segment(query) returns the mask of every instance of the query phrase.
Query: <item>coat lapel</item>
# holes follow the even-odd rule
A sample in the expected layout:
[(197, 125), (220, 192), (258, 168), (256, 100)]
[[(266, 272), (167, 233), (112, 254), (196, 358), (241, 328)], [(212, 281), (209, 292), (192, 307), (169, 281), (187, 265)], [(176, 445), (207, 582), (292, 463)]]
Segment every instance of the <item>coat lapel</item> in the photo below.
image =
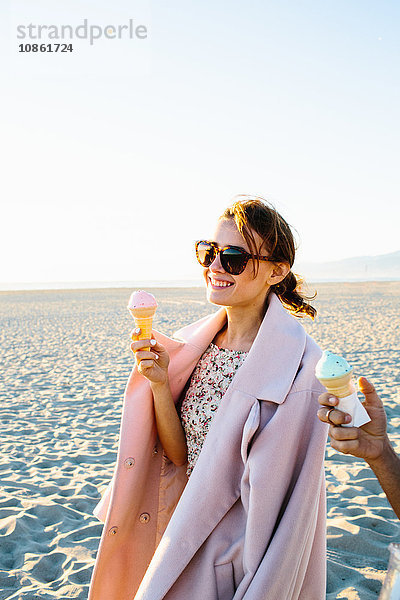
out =
[(242, 391), (259, 399), (281, 404), (285, 399), (292, 385), (300, 366), (306, 345), (306, 333), (302, 326), (283, 306), (276, 294), (270, 293), (268, 309), (246, 360), (235, 376), (233, 383), (234, 388)]
[(200, 455), (171, 519), (155, 553), (134, 600), (161, 600), (172, 586), (197, 551), (240, 496), (240, 483), (243, 472), (243, 462), (241, 458), (241, 449), (244, 423), (249, 420), (258, 407), (258, 401), (250, 396), (245, 397), (241, 392), (235, 392), (231, 386), (223, 398), (216, 414)]
[[(288, 313), (275, 293), (270, 293), (268, 300), (268, 309), (246, 360), (235, 376), (232, 384), (234, 388), (259, 399), (281, 404), (287, 396), (300, 367), (306, 343), (306, 332), (298, 320)], [(226, 322), (226, 310), (222, 308), (215, 313), (179, 330), (174, 336), (184, 341), (191, 346), (199, 349), (201, 353), (206, 349), (209, 343)]]

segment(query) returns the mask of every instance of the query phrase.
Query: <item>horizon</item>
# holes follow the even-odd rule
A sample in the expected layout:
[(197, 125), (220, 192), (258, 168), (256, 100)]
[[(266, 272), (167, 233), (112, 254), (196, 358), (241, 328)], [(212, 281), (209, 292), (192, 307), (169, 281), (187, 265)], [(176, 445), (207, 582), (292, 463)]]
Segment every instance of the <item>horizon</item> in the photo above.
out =
[[(204, 283), (201, 272), (197, 278), (167, 279), (119, 280), (83, 280), (47, 281), (26, 281), (0, 282), (0, 291), (59, 290), (72, 289), (108, 289), (148, 287), (161, 288), (169, 287), (173, 288), (188, 287), (203, 287)], [(312, 285), (320, 283), (378, 282), (400, 281), (400, 262), (399, 265), (398, 276), (365, 277), (365, 272), (358, 276), (347, 276), (341, 278), (337, 276), (317, 277), (309, 277), (302, 272), (305, 269), (316, 269), (327, 268), (347, 262), (352, 265), (356, 261), (372, 259), (383, 259), (391, 256), (400, 255), (400, 250), (394, 252), (378, 255), (357, 256), (345, 258), (338, 261), (303, 263), (295, 262), (292, 269), (295, 273), (303, 277), (306, 283)]]
[[(74, 292), (72, 291), (119, 290), (125, 289), (130, 290), (141, 289), (145, 288), (149, 290), (156, 289), (200, 289), (204, 287), (204, 291), (206, 291), (204, 286), (200, 284), (196, 285), (185, 285), (189, 281), (175, 282), (177, 285), (170, 285), (171, 282), (165, 281), (156, 282), (150, 281), (146, 282), (142, 282), (138, 285), (132, 284), (128, 286), (129, 282), (64, 282), (43, 284), (49, 287), (37, 287), (42, 284), (35, 282), (32, 287), (4, 288), (0, 285), (0, 294), (10, 292), (26, 292), (67, 291)], [(332, 284), (371, 284), (400, 283), (400, 278), (383, 279), (332, 279), (310, 280), (305, 281), (307, 287), (319, 285)], [(120, 283), (122, 285), (115, 285)]]

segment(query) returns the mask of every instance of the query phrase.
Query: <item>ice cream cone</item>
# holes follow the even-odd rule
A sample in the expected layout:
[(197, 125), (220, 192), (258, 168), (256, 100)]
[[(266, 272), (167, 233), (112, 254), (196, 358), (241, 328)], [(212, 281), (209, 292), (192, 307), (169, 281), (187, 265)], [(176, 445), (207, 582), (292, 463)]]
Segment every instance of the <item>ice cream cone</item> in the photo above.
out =
[(329, 393), (339, 398), (344, 398), (352, 394), (355, 390), (352, 380), (353, 369), (341, 376), (328, 378), (318, 377), (318, 378), (322, 385), (324, 385)]
[[(152, 328), (153, 320), (156, 309), (154, 308), (149, 308), (141, 310), (142, 309), (129, 309), (131, 314), (134, 319), (135, 324), (135, 328), (140, 328), (141, 331), (138, 337), (139, 340), (144, 339), (151, 339), (152, 332)], [(146, 347), (142, 350), (150, 350), (150, 347)]]
[(324, 351), (316, 366), (315, 374), (318, 379), (325, 387), (329, 393), (339, 398), (338, 409), (349, 414), (352, 420), (343, 426), (352, 426), (359, 427), (370, 421), (370, 417), (358, 397), (352, 379), (353, 369), (344, 358), (329, 351)]
[[(153, 318), (157, 308), (157, 302), (153, 295), (147, 292), (141, 291), (137, 291), (132, 294), (127, 307), (135, 321), (135, 328), (140, 328), (140, 333), (137, 339), (151, 339)], [(150, 347), (146, 347), (142, 350), (150, 350)]]

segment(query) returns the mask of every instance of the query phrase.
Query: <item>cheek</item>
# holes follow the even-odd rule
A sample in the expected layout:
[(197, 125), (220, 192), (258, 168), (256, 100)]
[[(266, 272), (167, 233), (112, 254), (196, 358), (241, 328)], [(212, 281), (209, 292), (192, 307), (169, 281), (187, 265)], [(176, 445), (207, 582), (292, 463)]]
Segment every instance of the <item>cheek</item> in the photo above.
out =
[(250, 286), (256, 286), (260, 284), (262, 277), (261, 279), (260, 274), (259, 272), (255, 279), (254, 277), (253, 268), (251, 261), (249, 261), (243, 273), (236, 277), (239, 281), (240, 280), (243, 285)]
[(235, 276), (236, 289), (242, 294), (246, 296), (249, 295), (253, 295), (256, 290), (257, 290), (258, 286), (258, 281), (254, 280), (251, 273), (248, 275), (244, 273), (238, 276)]
[(254, 279), (252, 266), (249, 266), (249, 268), (245, 270), (242, 275), (237, 277), (241, 279), (240, 284), (242, 288), (250, 293), (254, 293), (263, 292), (269, 287), (267, 283), (267, 279), (266, 275), (259, 270), (257, 275)]

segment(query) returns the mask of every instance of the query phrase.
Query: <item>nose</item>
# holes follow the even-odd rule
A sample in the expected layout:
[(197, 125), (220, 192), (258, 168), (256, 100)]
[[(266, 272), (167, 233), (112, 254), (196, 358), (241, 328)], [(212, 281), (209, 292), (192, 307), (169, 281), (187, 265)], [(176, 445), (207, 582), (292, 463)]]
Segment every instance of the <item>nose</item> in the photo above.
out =
[(225, 272), (225, 271), (222, 266), (220, 259), (220, 253), (218, 253), (215, 258), (214, 260), (209, 267), (209, 270), (214, 273), (219, 272)]

